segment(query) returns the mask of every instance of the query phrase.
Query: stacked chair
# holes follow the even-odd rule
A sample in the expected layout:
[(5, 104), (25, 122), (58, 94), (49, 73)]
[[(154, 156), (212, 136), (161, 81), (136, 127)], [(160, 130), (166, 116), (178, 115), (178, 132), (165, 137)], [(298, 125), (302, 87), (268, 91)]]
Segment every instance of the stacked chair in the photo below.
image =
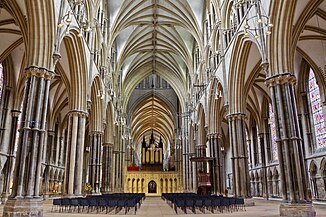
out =
[(200, 213), (204, 213), (207, 211), (213, 213), (217, 210), (221, 213), (226, 212), (230, 212), (242, 210), (245, 210), (244, 199), (242, 198), (229, 197), (225, 197), (222, 195), (198, 195), (194, 193), (162, 193), (162, 199), (166, 201), (175, 211), (178, 215), (178, 210), (182, 210), (185, 214), (189, 210), (195, 213), (199, 211)]
[(85, 212), (90, 213), (90, 212), (103, 213), (104, 211), (107, 213), (114, 211), (115, 214), (119, 213), (123, 209), (126, 215), (130, 210), (134, 210), (135, 215), (142, 202), (145, 198), (145, 194), (141, 193), (136, 194), (126, 193), (118, 193), (114, 194), (96, 195), (84, 197), (68, 198), (61, 198), (53, 199), (53, 204), (51, 212), (55, 211), (62, 212), (76, 212), (81, 213)]

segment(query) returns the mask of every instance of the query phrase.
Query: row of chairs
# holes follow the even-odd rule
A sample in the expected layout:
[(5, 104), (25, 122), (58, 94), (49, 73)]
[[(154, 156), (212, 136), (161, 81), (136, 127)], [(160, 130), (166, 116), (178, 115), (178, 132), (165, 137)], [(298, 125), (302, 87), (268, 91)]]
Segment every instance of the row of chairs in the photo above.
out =
[(133, 194), (129, 193), (117, 193), (115, 194), (93, 195), (85, 197), (67, 198), (59, 198), (53, 199), (53, 204), (51, 212), (55, 211), (62, 212), (76, 212), (80, 213), (87, 209), (87, 213), (96, 211), (97, 213), (105, 211), (107, 213), (114, 211), (115, 215), (123, 209), (124, 209), (126, 215), (131, 209), (134, 209), (134, 214), (136, 214), (137, 210), (140, 206), (142, 202), (145, 198), (145, 194), (141, 193), (137, 193)]
[(222, 213), (226, 211), (231, 212), (240, 210), (245, 210), (244, 200), (243, 198), (229, 197), (225, 197), (222, 195), (198, 195), (194, 193), (166, 193), (162, 195), (162, 199), (164, 199), (175, 211), (178, 215), (178, 209), (182, 210), (185, 214), (190, 209), (194, 214), (198, 209), (201, 213), (205, 213), (205, 211), (209, 211), (214, 214), (215, 209)]

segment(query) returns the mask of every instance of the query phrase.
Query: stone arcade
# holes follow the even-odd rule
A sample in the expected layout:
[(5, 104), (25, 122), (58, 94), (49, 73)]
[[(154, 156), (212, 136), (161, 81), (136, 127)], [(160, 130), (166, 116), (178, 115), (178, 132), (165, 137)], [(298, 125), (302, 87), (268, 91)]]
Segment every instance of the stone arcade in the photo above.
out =
[(326, 133), (325, 129), (326, 101), (326, 2), (322, 0), (123, 0), (0, 0), (0, 192), (4, 217), (23, 216), (43, 216), (43, 202), (56, 197), (73, 197), (91, 194), (126, 192), (141, 192), (153, 197), (169, 192), (196, 192), (200, 194), (225, 194), (244, 197), (247, 205), (254, 204), (253, 197), (280, 199), (280, 216), (316, 216), (313, 201), (326, 201)]

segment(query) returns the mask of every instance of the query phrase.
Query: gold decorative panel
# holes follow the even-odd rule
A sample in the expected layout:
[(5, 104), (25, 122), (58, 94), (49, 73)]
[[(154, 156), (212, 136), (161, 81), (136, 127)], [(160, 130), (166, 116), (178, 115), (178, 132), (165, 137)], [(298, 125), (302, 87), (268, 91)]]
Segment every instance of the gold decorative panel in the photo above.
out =
[(181, 192), (180, 184), (180, 180), (179, 176), (177, 172), (145, 171), (127, 171), (126, 174), (125, 179), (124, 192), (129, 193), (144, 193), (148, 196), (161, 196), (162, 193), (170, 193)]

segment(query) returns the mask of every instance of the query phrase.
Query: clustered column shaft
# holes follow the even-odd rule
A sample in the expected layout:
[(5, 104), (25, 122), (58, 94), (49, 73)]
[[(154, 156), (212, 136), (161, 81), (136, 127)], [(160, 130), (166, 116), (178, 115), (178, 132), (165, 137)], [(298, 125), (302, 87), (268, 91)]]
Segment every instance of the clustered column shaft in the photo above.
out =
[(45, 126), (49, 92), (50, 82), (53, 77), (53, 73), (41, 68), (30, 67), (26, 71), (27, 76), (24, 97), (22, 116), (22, 127), (20, 130), (20, 138), (18, 142), (18, 147), (16, 159), (12, 197), (26, 197), (28, 198), (39, 197), (40, 189), (41, 162), (42, 160), (43, 148), (45, 133)]
[(214, 193), (221, 194), (225, 193), (224, 192), (224, 187), (223, 170), (223, 157), (221, 151), (221, 144), (219, 141), (218, 135), (217, 133), (213, 133), (208, 135), (209, 139), (210, 151), (210, 156), (213, 157), (214, 157), (213, 166), (213, 189)]
[(67, 147), (65, 174), (64, 190), (65, 194), (71, 195), (82, 195), (82, 181), (83, 163), (84, 147), (85, 133), (86, 113), (82, 111), (73, 110), (69, 113)]
[(273, 108), (275, 116), (275, 125), (278, 149), (278, 153), (281, 175), (281, 179), (283, 200), (293, 203), (299, 203), (307, 200), (307, 184), (302, 145), (300, 137), (300, 132), (297, 111), (296, 107), (294, 89), (295, 77), (288, 73), (271, 77), (266, 80), (266, 82), (270, 89)]
[(229, 124), (230, 140), (232, 147), (232, 165), (233, 175), (234, 195), (237, 197), (242, 197), (246, 198), (251, 197), (250, 192), (249, 170), (248, 165), (248, 157), (246, 141), (245, 132), (245, 115), (241, 113), (235, 113), (229, 115)]
[(99, 193), (100, 191), (101, 170), (101, 155), (102, 137), (103, 133), (101, 132), (92, 132), (90, 136), (91, 136), (90, 143), (91, 143), (90, 150), (90, 155), (89, 174), (90, 179), (89, 180), (92, 187), (93, 193)]
[(11, 113), (12, 116), (11, 125), (9, 145), (8, 158), (5, 169), (7, 172), (4, 179), (3, 184), (3, 196), (2, 196), (4, 200), (7, 198), (10, 193), (10, 185), (12, 178), (12, 170), (14, 166), (15, 158), (15, 142), (17, 131), (18, 119), (21, 112), (16, 110), (12, 110)]
[(109, 143), (103, 143), (103, 152), (102, 163), (103, 161), (102, 170), (102, 192), (109, 192), (113, 189), (111, 189), (112, 175), (112, 167), (113, 149), (113, 144)]
[(190, 138), (188, 126), (190, 124), (188, 123), (189, 117), (186, 113), (182, 117), (182, 125), (183, 129), (182, 134), (183, 135), (182, 138), (183, 142), (182, 146), (183, 164), (183, 183), (185, 191), (191, 191), (192, 189), (192, 182), (193, 178), (192, 169), (192, 164), (189, 159), (190, 147)]

